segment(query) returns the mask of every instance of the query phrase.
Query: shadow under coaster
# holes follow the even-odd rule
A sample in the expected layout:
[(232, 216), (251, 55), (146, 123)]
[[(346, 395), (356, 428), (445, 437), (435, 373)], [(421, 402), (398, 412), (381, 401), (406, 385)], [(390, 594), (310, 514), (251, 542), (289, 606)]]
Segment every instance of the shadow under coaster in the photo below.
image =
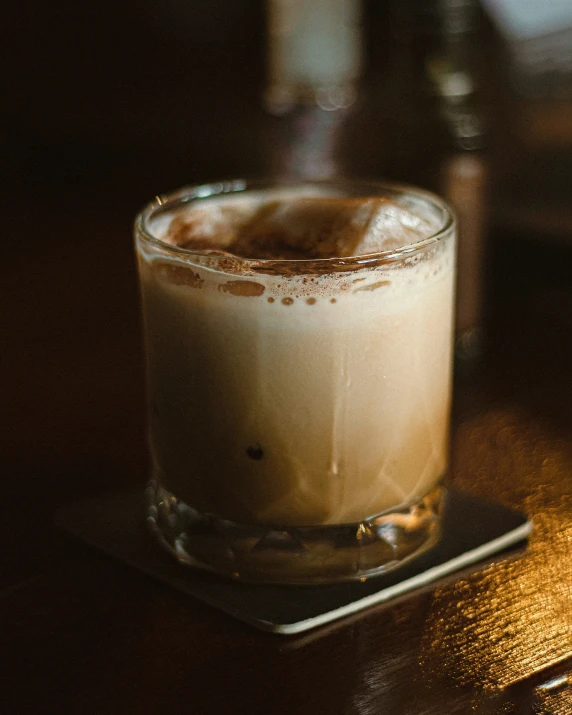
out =
[(262, 630), (285, 634), (299, 633), (424, 587), (442, 578), (501, 552), (525, 539), (532, 529), (532, 524), (521, 514), (501, 505), (491, 503), (450, 488), (446, 496), (441, 538), (438, 544), (417, 559), (393, 571), (373, 577), (364, 582), (358, 581), (315, 586), (252, 585), (226, 579), (180, 565), (154, 541), (146, 526), (143, 490), (110, 494), (62, 507), (54, 516), (57, 526), (153, 577)]

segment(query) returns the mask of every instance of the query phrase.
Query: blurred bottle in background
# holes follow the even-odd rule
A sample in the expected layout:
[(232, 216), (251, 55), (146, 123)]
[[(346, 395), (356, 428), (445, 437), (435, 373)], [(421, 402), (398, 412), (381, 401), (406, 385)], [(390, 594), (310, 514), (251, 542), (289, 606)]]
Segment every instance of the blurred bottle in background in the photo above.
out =
[[(455, 209), (459, 227), (456, 341), (457, 357), (472, 362), (483, 350), (483, 295), (487, 226), (488, 188), (487, 127), (480, 87), (481, 10), (477, 0), (393, 0), (389, 13), (379, 13), (372, 3), (349, 0), (268, 0), (268, 84), (265, 96), (266, 107), (274, 117), (271, 166), (273, 174), (297, 178), (328, 178), (345, 175), (402, 181), (422, 186), (445, 196)], [(365, 66), (366, 58), (380, 61), (380, 53), (375, 51), (383, 43), (387, 44), (382, 66)], [(365, 30), (376, 47), (364, 48)]]

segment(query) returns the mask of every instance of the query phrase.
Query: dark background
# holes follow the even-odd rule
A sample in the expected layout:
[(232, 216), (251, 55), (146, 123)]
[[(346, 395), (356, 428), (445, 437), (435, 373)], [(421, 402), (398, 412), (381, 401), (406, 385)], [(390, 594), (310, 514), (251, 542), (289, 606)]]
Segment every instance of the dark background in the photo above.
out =
[(146, 195), (200, 177), (241, 170), (257, 171), (260, 166), (259, 147), (235, 131), (237, 113), (256, 138), (257, 108), (263, 76), (263, 5), (259, 2), (216, 1), (180, 2), (129, 1), (120, 3), (105, 2), (34, 3), (8, 6), (9, 73), (5, 80), (8, 97), (4, 131), (13, 186), (45, 188), (62, 185), (76, 191), (100, 189), (109, 197), (132, 197), (142, 190)]
[[(145, 200), (150, 196), (185, 184), (234, 175), (259, 175), (272, 169), (271, 155), (282, 125), (261, 108), (265, 81), (265, 6), (261, 0), (180, 0), (64, 3), (49, 4), (35, 0), (22, 4), (9, 4), (2, 13), (5, 32), (3, 89), (6, 100), (1, 120), (5, 188), (22, 196), (32, 189), (43, 196), (51, 192), (61, 197), (62, 189), (83, 200), (99, 191), (108, 201)], [(571, 83), (552, 91), (549, 78), (528, 98), (515, 91), (506, 42), (484, 11), (476, 44), (479, 80), (497, 169), (502, 163), (503, 193), (519, 193), (521, 206), (547, 204), (561, 211), (569, 192), (568, 171), (572, 150)], [(368, 0), (364, 2), (365, 62), (358, 102), (347, 124), (344, 153), (355, 155), (344, 167), (354, 173), (389, 176), (386, 117), (395, 113), (412, 87), (395, 87), (395, 30), (392, 11), (396, 7), (431, 7), (431, 2)], [(570, 230), (570, 224), (560, 222), (560, 229)]]
[[(277, 642), (59, 534), (52, 526), (52, 513), (61, 504), (99, 492), (144, 484), (147, 472), (143, 362), (132, 232), (133, 215), (154, 195), (189, 183), (274, 172), (288, 123), (262, 109), (265, 75), (264, 4), (258, 0), (138, 0), (48, 3), (32, 0), (3, 6), (1, 147), (4, 236), (2, 260), (0, 451), (2, 456), (0, 538), (0, 602), (4, 683), (0, 689), (0, 707), (13, 696), (10, 712), (136, 713), (151, 712), (326, 712), (529, 713), (532, 689), (559, 660), (570, 674), (569, 636), (572, 391), (572, 93), (549, 86), (524, 95), (514, 87), (506, 41), (486, 17), (477, 44), (482, 86), (482, 108), (490, 128), (485, 158), (490, 169), (485, 287), (486, 353), (477, 364), (456, 366), (452, 477), (461, 488), (525, 512), (537, 525), (526, 557), (388, 608), (375, 610), (307, 641)], [(393, 74), (394, 45), (389, 28), (389, 2), (370, 0), (365, 3), (366, 64), (359, 99), (344, 121), (340, 151), (347, 172), (380, 178), (413, 178), (434, 186), (434, 158), (447, 148), (425, 138), (432, 120), (422, 101), (407, 132), (397, 137), (391, 119), (413, 100)], [(522, 708), (487, 706), (490, 685), (511, 685), (498, 698), (523, 703)], [(412, 164), (395, 163), (395, 148)]]

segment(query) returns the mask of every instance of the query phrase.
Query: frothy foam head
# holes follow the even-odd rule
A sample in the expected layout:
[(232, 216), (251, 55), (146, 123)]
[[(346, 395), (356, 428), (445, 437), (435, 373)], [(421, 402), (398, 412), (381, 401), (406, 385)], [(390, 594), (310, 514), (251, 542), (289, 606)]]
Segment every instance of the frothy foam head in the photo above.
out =
[(192, 250), (224, 253), (248, 259), (318, 259), (360, 256), (394, 250), (419, 242), (435, 233), (439, 227), (433, 216), (413, 211), (389, 199), (378, 197), (346, 198), (336, 195), (313, 194), (301, 191), (290, 195), (265, 193), (209, 199), (181, 208), (173, 215), (162, 217), (153, 227), (156, 235), (169, 244)]

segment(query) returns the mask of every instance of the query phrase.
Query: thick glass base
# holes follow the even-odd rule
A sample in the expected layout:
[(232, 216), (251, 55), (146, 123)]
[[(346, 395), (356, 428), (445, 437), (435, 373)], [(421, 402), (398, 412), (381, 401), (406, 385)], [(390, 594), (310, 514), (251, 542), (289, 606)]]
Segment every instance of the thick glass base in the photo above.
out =
[(298, 527), (273, 527), (241, 524), (200, 513), (178, 499), (152, 480), (145, 491), (148, 502), (147, 521), (163, 546), (184, 564), (247, 582), (307, 585), (365, 579), (398, 567), (429, 549), (438, 539), (443, 490), (437, 488), (416, 503), (351, 524)]

